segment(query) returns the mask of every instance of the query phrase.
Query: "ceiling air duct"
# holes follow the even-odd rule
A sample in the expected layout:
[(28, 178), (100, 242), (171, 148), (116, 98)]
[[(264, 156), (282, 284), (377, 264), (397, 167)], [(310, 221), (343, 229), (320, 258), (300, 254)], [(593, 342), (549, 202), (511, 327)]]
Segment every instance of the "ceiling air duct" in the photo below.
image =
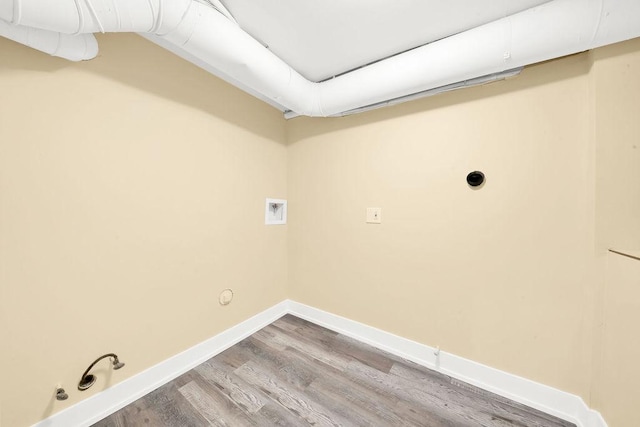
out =
[(98, 45), (95, 37), (91, 34), (83, 34), (76, 36), (30, 27), (18, 25), (12, 25), (0, 19), (0, 35), (25, 45), (49, 54), (74, 61), (88, 60), (94, 58), (98, 52)]
[[(83, 59), (95, 54), (86, 38), (89, 33), (119, 31), (139, 32), (174, 52), (188, 58), (254, 94), (294, 113), (311, 116), (331, 116), (438, 88), (640, 36), (640, 0), (555, 0), (394, 56), (320, 83), (308, 81), (244, 31), (221, 10), (221, 2), (200, 2), (192, 0), (60, 0), (53, 2), (42, 0), (0, 0), (0, 34), (21, 42), (32, 39), (23, 31), (46, 30), (36, 35), (43, 40), (32, 47), (53, 53), (45, 47), (56, 45), (55, 54), (74, 60)], [(86, 37), (82, 43), (77, 37)]]

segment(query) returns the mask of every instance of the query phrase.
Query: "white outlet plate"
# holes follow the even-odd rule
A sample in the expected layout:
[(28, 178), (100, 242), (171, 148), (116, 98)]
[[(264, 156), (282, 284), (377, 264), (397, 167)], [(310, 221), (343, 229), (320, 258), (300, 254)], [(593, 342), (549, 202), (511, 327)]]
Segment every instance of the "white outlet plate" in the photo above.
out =
[(366, 223), (377, 224), (381, 224), (381, 208), (377, 207), (369, 207), (371, 208), (367, 208), (366, 219)]
[(265, 215), (265, 225), (279, 225), (286, 224), (287, 220), (287, 201), (283, 199), (274, 199), (266, 198)]

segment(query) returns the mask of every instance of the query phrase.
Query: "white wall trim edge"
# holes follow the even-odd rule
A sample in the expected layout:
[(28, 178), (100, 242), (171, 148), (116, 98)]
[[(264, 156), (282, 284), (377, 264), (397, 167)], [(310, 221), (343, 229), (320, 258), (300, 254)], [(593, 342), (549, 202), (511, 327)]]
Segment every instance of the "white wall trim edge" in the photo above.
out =
[(285, 300), (239, 324), (193, 347), (64, 410), (34, 425), (33, 427), (65, 427), (70, 425), (86, 427), (113, 413), (228, 348), (284, 315), (289, 313), (393, 354), (492, 392), (574, 423), (579, 427), (608, 427), (600, 413), (589, 408), (580, 397), (441, 351), (436, 357), (436, 349), (322, 310), (289, 300)]
[(388, 352), (481, 388), (574, 423), (579, 427), (608, 427), (600, 413), (589, 408), (580, 397), (518, 376), (501, 371), (443, 351), (436, 356), (437, 349), (409, 340), (355, 321), (289, 300), (289, 313)]

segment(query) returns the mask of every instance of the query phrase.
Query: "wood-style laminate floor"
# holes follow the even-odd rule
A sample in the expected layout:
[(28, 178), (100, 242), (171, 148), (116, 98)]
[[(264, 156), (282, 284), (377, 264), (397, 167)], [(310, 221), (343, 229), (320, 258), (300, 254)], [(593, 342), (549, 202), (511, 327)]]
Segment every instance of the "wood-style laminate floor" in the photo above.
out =
[(231, 426), (431, 426), (500, 426), (573, 426), (575, 425), (474, 387), (295, 317), (287, 315), (222, 353), (94, 425), (98, 427), (151, 426), (164, 427)]

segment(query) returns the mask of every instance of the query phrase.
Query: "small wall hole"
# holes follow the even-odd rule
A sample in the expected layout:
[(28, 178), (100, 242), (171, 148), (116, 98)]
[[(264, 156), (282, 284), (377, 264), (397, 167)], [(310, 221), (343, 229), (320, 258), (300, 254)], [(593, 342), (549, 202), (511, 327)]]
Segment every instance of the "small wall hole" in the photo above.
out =
[(477, 187), (481, 186), (484, 182), (485, 180), (485, 176), (483, 172), (477, 171), (473, 171), (468, 174), (466, 178), (468, 184), (472, 187)]

